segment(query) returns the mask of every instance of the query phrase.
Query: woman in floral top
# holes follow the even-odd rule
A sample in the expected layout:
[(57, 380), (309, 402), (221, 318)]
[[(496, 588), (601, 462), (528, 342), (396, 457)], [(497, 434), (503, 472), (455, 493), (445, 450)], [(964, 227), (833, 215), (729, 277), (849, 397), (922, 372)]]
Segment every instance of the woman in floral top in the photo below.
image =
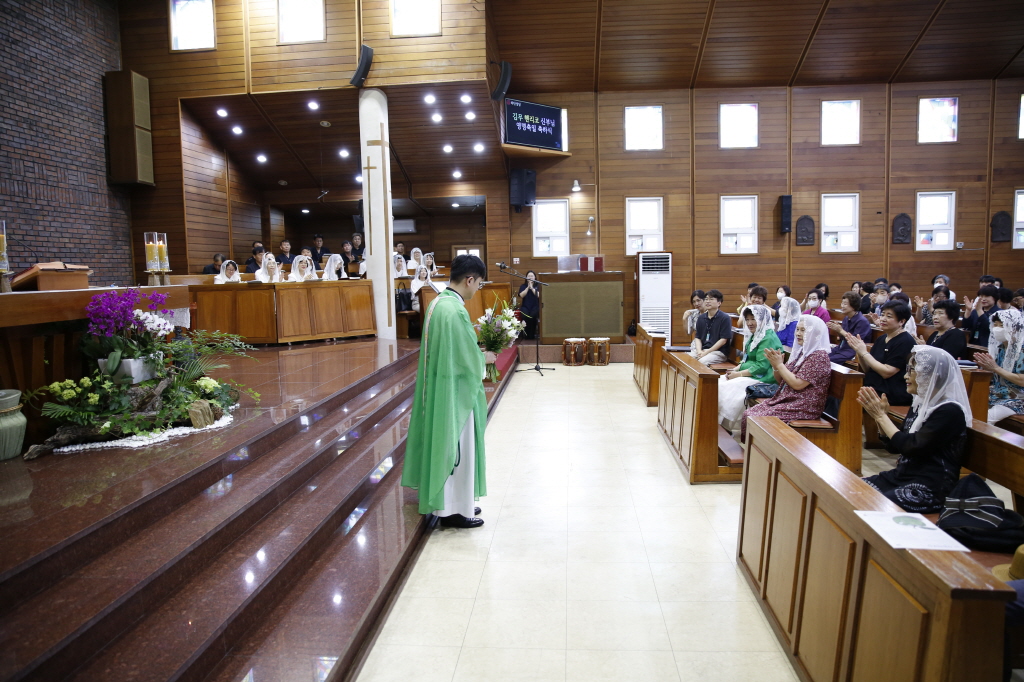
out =
[(1021, 348), (1024, 343), (1024, 313), (1014, 308), (1009, 308), (993, 313), (990, 322), (989, 352), (975, 354), (974, 359), (980, 368), (993, 373), (990, 390), (988, 421), (993, 424), (1015, 414), (1024, 414), (1024, 353)]

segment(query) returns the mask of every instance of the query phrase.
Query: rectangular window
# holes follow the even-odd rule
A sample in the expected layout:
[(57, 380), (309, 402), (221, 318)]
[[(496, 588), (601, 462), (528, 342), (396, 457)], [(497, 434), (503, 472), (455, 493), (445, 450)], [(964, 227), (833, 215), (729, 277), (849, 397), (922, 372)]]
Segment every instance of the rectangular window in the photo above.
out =
[(1014, 224), (1014, 233), (1012, 247), (1015, 249), (1024, 249), (1024, 190), (1016, 190), (1015, 195)]
[(664, 148), (662, 106), (645, 106), (643, 107), (625, 107), (624, 121), (625, 131), (625, 150), (660, 150)]
[(645, 197), (643, 198), (627, 198), (625, 211), (626, 217), (626, 255), (630, 256), (642, 251), (660, 251), (663, 247), (663, 200), (659, 197)]
[(391, 37), (396, 38), (401, 37), (434, 36), (442, 35), (441, 6), (441, 0), (390, 0)]
[(758, 250), (758, 198), (755, 194), (741, 196), (722, 196), (720, 200), (720, 210), (721, 254), (756, 254)]
[(944, 98), (921, 98), (919, 102), (918, 143), (937, 143), (956, 142), (958, 134), (958, 97), (946, 97)]
[(1019, 116), (1018, 139), (1024, 139), (1024, 94), (1022, 94), (1021, 99), (1019, 112)]
[(533, 242), (533, 257), (552, 257), (570, 254), (569, 243), (569, 200), (537, 200), (532, 212)]
[(826, 146), (839, 145), (860, 145), (860, 100), (841, 100), (839, 101), (822, 101), (821, 122), (821, 144)]
[(170, 20), (172, 51), (178, 51), (216, 49), (214, 9), (214, 0), (170, 0)]
[(821, 251), (837, 253), (848, 252), (857, 252), (859, 248), (859, 194), (822, 194), (821, 217), (822, 241)]
[(917, 192), (917, 210), (916, 251), (941, 251), (954, 249), (955, 192)]
[(280, 44), (324, 41), (326, 39), (325, 28), (326, 22), (324, 0), (278, 0), (278, 40)]
[(753, 148), (758, 146), (758, 105), (754, 103), (746, 103), (744, 104), (720, 104), (719, 134), (720, 138), (720, 148)]

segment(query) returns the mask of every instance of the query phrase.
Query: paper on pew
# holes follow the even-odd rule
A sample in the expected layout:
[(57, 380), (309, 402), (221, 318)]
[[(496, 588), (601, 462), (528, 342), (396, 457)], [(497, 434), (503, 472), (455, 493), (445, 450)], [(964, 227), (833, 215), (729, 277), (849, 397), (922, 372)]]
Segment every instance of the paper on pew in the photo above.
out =
[(943, 531), (921, 514), (902, 512), (865, 511), (854, 512), (860, 517), (889, 544), (895, 549), (909, 549), (959, 551), (970, 551), (970, 550)]

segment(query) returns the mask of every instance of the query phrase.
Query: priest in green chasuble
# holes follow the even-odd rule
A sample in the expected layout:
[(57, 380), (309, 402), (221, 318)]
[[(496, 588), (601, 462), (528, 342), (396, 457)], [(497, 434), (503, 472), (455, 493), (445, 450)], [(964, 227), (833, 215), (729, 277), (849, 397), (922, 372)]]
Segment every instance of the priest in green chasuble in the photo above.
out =
[(464, 304), (475, 295), (484, 279), (486, 271), (483, 261), (476, 256), (460, 255), (452, 262), (449, 285), (430, 305), (424, 317), (420, 353), (401, 484), (419, 490), (419, 512), (441, 517), (440, 524), (451, 527), (470, 528), (484, 525), (473, 502), (486, 494), (484, 438), (487, 410), (483, 381), (487, 359), (477, 343), (477, 335)]

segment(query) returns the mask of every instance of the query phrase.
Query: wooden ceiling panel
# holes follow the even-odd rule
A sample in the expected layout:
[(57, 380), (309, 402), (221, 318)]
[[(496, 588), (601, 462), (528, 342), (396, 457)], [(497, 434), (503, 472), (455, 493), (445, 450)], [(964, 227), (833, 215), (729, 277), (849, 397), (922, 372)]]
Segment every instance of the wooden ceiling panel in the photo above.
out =
[(788, 85), (815, 25), (824, 0), (790, 0), (784, 3), (761, 0), (716, 0), (715, 6), (695, 84), (697, 88), (769, 86)]
[(794, 83), (796, 85), (816, 85), (887, 82), (908, 53), (940, 0), (831, 0)]
[(996, 77), (1024, 44), (1024, 4), (1019, 0), (948, 0), (895, 80), (901, 82), (948, 80), (988, 79)]
[(1024, 77), (1024, 48), (1017, 55), (1012, 62), (1007, 65), (1004, 71), (1000, 74), (1000, 78), (1020, 78)]
[(688, 88), (698, 53), (710, 0), (603, 0), (602, 9), (598, 89), (602, 91)]

